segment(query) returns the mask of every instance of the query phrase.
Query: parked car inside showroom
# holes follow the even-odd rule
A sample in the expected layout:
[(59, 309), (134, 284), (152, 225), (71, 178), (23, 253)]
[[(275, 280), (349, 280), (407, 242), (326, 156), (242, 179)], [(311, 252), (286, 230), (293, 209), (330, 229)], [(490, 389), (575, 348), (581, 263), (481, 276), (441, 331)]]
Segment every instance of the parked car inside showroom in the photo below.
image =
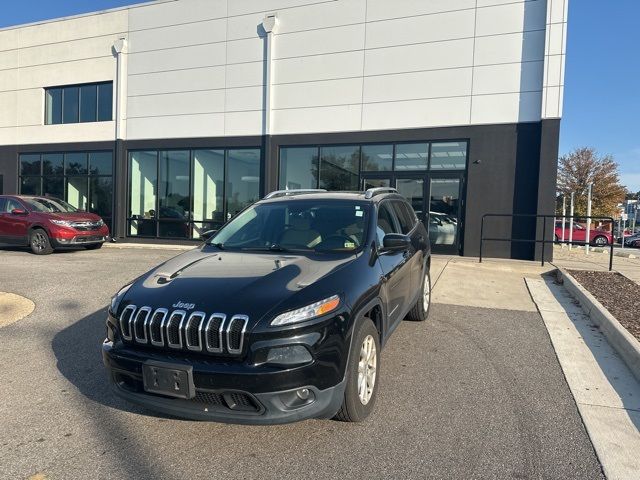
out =
[(52, 253), (55, 249), (65, 247), (83, 247), (87, 249), (99, 249), (109, 236), (109, 229), (100, 216), (92, 213), (81, 211), (61, 199), (50, 197), (6, 195), (0, 195), (0, 244), (19, 246), (29, 246), (34, 254), (42, 255)]
[[(592, 226), (589, 237), (591, 245), (600, 246), (610, 245), (613, 241), (613, 236), (609, 231)], [(557, 242), (562, 241), (569, 242), (570, 234), (570, 223), (565, 221), (564, 235), (561, 221), (557, 221), (555, 228), (555, 241)], [(580, 243), (586, 241), (586, 226), (580, 223), (573, 223), (573, 229), (572, 242)]]
[(275, 192), (242, 211), (199, 247), (165, 262), (122, 288), (113, 298), (107, 316), (107, 336), (102, 347), (103, 358), (114, 393), (127, 400), (167, 414), (194, 419), (251, 424), (285, 423), (310, 418), (335, 418), (345, 421), (362, 421), (371, 413), (379, 389), (380, 350), (403, 319), (423, 321), (428, 317), (431, 296), (429, 235), (406, 199), (394, 189), (380, 188), (359, 193), (294, 190)]

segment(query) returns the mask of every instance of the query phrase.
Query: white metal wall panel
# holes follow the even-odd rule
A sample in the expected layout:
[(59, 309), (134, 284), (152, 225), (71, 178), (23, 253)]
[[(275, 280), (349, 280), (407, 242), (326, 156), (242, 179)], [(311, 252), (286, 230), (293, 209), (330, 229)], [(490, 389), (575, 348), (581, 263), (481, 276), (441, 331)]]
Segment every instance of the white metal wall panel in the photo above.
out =
[(367, 0), (367, 20), (372, 21), (431, 14), (450, 11), (469, 9), (475, 9), (476, 0), (377, 0)]
[(564, 87), (564, 77), (566, 50), (567, 28), (568, 0), (547, 0), (546, 35), (544, 58), (545, 69), (543, 77), (542, 118), (558, 118), (562, 116), (562, 111)]

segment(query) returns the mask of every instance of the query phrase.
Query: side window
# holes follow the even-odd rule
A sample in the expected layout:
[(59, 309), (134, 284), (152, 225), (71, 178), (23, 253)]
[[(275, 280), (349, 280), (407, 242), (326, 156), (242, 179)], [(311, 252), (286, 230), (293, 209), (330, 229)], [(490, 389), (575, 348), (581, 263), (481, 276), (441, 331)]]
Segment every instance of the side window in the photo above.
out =
[(390, 203), (386, 202), (381, 204), (378, 209), (377, 230), (377, 240), (378, 246), (382, 246), (383, 242), (383, 238), (386, 234), (391, 233), (399, 233), (396, 227), (394, 216), (390, 209)]
[(393, 207), (399, 221), (401, 229), (403, 234), (408, 234), (412, 230), (415, 223), (414, 218), (414, 214), (410, 213), (406, 205), (402, 202), (398, 201), (393, 201)]
[(5, 211), (3, 212), (9, 213), (13, 211), (15, 209), (23, 209), (23, 207), (17, 202), (13, 200), (9, 199), (5, 199), (5, 202), (4, 209), (0, 208), (0, 211)]
[(6, 204), (6, 199), (2, 198), (0, 198), (0, 213), (4, 213), (7, 211), (5, 210)]

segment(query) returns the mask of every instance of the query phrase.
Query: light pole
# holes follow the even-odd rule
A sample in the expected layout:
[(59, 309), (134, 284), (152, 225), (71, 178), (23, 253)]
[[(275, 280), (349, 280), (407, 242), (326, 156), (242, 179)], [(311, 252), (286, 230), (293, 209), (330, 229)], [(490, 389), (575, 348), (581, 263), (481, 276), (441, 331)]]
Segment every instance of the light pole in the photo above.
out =
[(589, 183), (587, 187), (587, 196), (588, 194), (587, 203), (587, 220), (586, 243), (585, 248), (587, 256), (589, 254), (590, 240), (591, 221), (592, 187), (593, 183)]

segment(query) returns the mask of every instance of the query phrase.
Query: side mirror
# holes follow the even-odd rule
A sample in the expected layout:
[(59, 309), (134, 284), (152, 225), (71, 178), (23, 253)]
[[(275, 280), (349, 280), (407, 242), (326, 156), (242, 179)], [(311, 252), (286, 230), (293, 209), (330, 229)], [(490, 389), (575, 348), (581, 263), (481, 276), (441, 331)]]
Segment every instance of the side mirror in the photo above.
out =
[(217, 230), (209, 230), (204, 232), (200, 235), (200, 239), (205, 242), (207, 241), (214, 236), (217, 232)]
[(411, 245), (411, 240), (409, 236), (401, 234), (392, 233), (390, 234), (386, 234), (383, 238), (383, 251), (398, 251), (407, 250)]
[(16, 215), (21, 216), (27, 215), (29, 213), (25, 210), (21, 209), (13, 209), (11, 212), (12, 215)]

